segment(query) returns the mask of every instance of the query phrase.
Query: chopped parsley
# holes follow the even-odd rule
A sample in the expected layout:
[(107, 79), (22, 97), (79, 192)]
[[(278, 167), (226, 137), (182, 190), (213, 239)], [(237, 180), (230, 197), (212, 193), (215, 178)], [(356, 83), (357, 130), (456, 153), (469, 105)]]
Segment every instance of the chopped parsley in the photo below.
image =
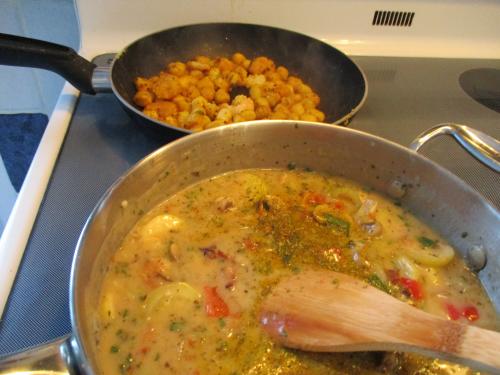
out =
[(432, 248), (436, 246), (438, 241), (436, 240), (429, 239), (429, 238), (424, 236), (420, 236), (417, 238), (420, 244), (425, 248), (432, 247)]

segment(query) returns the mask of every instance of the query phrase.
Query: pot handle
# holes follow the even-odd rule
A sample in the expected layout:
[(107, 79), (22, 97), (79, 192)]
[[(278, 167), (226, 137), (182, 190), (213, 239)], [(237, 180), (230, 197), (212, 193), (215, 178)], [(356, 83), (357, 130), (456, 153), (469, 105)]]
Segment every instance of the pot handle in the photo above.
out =
[(71, 336), (66, 336), (45, 344), (41, 346), (8, 356), (0, 357), (0, 375), (16, 374), (31, 375), (46, 373), (69, 374), (74, 375), (78, 374), (77, 368), (71, 346)]
[(428, 141), (437, 136), (444, 134), (450, 135), (473, 156), (487, 166), (496, 172), (500, 172), (500, 142), (494, 138), (482, 132), (467, 126), (451, 123), (444, 123), (427, 130), (420, 134), (408, 147), (416, 152)]
[(44, 41), (0, 33), (0, 64), (7, 65), (25, 67), (40, 68), (52, 71), (62, 76), (74, 86), (82, 92), (89, 94), (95, 94), (95, 90), (92, 86), (92, 76), (96, 65), (79, 56), (74, 50), (68, 47)]

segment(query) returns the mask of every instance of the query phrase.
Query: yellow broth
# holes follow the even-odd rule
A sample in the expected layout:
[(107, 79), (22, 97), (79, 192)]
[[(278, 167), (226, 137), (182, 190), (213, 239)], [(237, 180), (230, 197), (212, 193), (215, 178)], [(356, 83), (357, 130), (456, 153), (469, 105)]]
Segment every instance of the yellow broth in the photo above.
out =
[(102, 286), (96, 340), (99, 369), (101, 374), (187, 374), (192, 375), (229, 374), (431, 374), (466, 373), (470, 371), (455, 365), (413, 354), (393, 353), (347, 353), (329, 354), (309, 353), (286, 349), (274, 344), (259, 325), (258, 317), (261, 300), (281, 276), (309, 269), (330, 269), (355, 276), (418, 308), (443, 317), (492, 329), (497, 329), (496, 314), (476, 277), (444, 239), (396, 203), (351, 181), (307, 171), (289, 170), (243, 170), (229, 173), (200, 182), (174, 195), (142, 217), (117, 250), (110, 263)]

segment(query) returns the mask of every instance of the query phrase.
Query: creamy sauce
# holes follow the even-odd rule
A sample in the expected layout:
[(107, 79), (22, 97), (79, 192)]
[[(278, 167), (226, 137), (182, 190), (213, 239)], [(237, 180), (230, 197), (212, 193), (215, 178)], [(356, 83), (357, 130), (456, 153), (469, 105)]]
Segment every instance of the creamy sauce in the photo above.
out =
[(330, 354), (308, 353), (286, 349), (274, 344), (261, 328), (257, 319), (260, 301), (281, 276), (309, 269), (325, 268), (353, 275), (418, 308), (443, 317), (492, 329), (497, 329), (496, 314), (475, 275), (467, 269), (463, 261), (443, 239), (401, 207), (378, 194), (342, 178), (324, 176), (313, 172), (292, 170), (245, 170), (230, 173), (203, 181), (175, 194), (143, 217), (126, 237), (110, 263), (101, 291), (97, 337), (98, 364), (101, 374), (256, 374), (429, 374), (472, 373), (467, 369), (448, 363), (411, 354), (393, 353), (348, 353)]

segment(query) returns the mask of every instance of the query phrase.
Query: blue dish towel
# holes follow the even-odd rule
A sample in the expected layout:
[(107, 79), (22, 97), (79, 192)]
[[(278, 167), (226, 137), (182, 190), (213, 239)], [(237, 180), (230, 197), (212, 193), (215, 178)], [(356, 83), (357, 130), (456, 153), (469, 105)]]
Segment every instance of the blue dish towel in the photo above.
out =
[(48, 117), (43, 114), (0, 114), (0, 154), (4, 162), (8, 175), (15, 190), (19, 192), (27, 172), (48, 122)]

